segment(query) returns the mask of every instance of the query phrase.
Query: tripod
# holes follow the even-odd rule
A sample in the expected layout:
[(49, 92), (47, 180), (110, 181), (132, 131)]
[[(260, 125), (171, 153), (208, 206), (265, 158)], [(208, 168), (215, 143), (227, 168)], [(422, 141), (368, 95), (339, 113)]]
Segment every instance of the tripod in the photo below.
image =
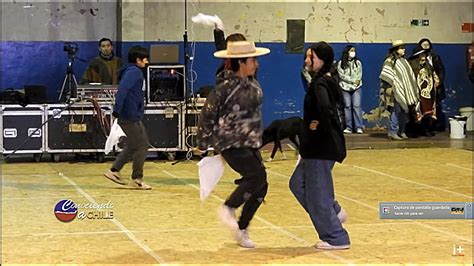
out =
[(73, 64), (74, 60), (73, 58), (69, 58), (66, 75), (62, 84), (62, 87), (59, 96), (58, 101), (61, 102), (66, 102), (71, 98), (77, 98), (77, 85), (78, 85), (73, 69)]

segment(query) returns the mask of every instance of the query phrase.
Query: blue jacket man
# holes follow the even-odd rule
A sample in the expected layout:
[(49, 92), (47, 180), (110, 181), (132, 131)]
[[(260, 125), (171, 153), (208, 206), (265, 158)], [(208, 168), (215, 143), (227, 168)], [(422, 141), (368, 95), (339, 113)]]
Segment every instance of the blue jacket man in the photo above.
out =
[(119, 77), (120, 81), (113, 112), (113, 116), (118, 119), (118, 123), (127, 136), (124, 149), (117, 157), (111, 169), (104, 173), (105, 177), (114, 182), (121, 185), (126, 185), (127, 181), (122, 178), (119, 172), (128, 161), (132, 158), (133, 164), (131, 178), (129, 186), (140, 189), (151, 189), (151, 187), (143, 182), (143, 168), (149, 145), (147, 134), (142, 122), (144, 111), (144, 95), (143, 91), (144, 85), (144, 77), (142, 71), (147, 66), (149, 57), (147, 49), (139, 46), (134, 46), (129, 49), (128, 58), (129, 64), (125, 65), (119, 72)]

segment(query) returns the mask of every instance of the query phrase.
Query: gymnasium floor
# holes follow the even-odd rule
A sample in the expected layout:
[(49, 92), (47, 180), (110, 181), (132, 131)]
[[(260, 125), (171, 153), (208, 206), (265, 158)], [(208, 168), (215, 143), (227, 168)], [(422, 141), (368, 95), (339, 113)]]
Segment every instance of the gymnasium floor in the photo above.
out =
[[(251, 223), (250, 235), (257, 245), (255, 249), (240, 248), (235, 244), (229, 231), (221, 226), (216, 217), (216, 210), (234, 188), (233, 179), (238, 176), (227, 168), (223, 178), (207, 201), (200, 202), (196, 161), (183, 162), (173, 165), (170, 161), (148, 160), (145, 166), (146, 181), (154, 188), (150, 191), (126, 189), (105, 179), (102, 174), (112, 163), (78, 162), (9, 162), (2, 165), (2, 233), (2, 264), (30, 263), (101, 264), (158, 264), (335, 264), (424, 263), (473, 264), (473, 220), (379, 220), (379, 202), (473, 202), (473, 179), (472, 134), (466, 140), (450, 140), (445, 134), (429, 139), (416, 139), (400, 142), (388, 142), (377, 134), (347, 137), (348, 155), (343, 164), (337, 164), (333, 172), (337, 199), (348, 212), (349, 219), (344, 225), (351, 237), (351, 249), (342, 251), (318, 251), (312, 247), (318, 240), (309, 218), (288, 189), (288, 181), (296, 162), (296, 154), (288, 148), (285, 152), (287, 159), (282, 161), (279, 153), (273, 162), (266, 162), (270, 187), (266, 200)], [(54, 215), (54, 207), (62, 199), (70, 199), (76, 203), (109, 203), (108, 216), (113, 211), (113, 219), (76, 219), (68, 223), (61, 222)], [(453, 256), (453, 245), (462, 246), (464, 256)], [(131, 169), (128, 164), (122, 173), (129, 173)], [(266, 149), (262, 155), (267, 158), (270, 153)]]

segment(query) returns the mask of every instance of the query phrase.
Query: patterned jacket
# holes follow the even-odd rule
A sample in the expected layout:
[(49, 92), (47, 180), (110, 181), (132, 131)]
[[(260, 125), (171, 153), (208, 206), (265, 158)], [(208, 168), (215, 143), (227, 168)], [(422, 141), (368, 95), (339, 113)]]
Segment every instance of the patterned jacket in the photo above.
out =
[(241, 79), (234, 72), (226, 70), (222, 72), (218, 75), (216, 88), (210, 93), (200, 114), (197, 135), (197, 142), (199, 149), (204, 150), (211, 146), (216, 150), (220, 152), (232, 148), (260, 148), (262, 144), (262, 136), (263, 130), (261, 110), (263, 95), (259, 82), (253, 78)]

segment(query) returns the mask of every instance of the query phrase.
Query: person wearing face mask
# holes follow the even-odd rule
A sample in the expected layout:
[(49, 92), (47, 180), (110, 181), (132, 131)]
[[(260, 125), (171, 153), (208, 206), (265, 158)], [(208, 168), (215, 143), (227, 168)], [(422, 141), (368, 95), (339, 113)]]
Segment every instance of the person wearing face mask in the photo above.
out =
[(432, 44), (430, 40), (425, 37), (418, 42), (418, 46), (422, 47), (426, 53), (427, 61), (433, 68), (435, 72), (439, 79), (439, 86), (436, 91), (437, 95), (436, 96), (437, 106), (436, 111), (436, 115), (438, 119), (434, 122), (433, 127), (434, 130), (442, 132), (445, 131), (446, 127), (445, 115), (442, 108), (441, 104), (446, 95), (444, 83), (446, 73), (445, 72), (445, 67), (442, 61), (440, 56), (433, 50)]
[(350, 245), (349, 235), (342, 225), (344, 221), (338, 214), (343, 212), (341, 207), (335, 200), (332, 173), (335, 162), (341, 163), (346, 156), (346, 149), (342, 126), (338, 113), (337, 106), (343, 104), (343, 99), (340, 87), (330, 72), (333, 65), (334, 55), (332, 47), (325, 42), (320, 42), (311, 46), (309, 56), (306, 57), (307, 65), (313, 74), (310, 85), (304, 99), (304, 106), (303, 125), (301, 129), (301, 143), (299, 150), (301, 157), (290, 179), (289, 186), (296, 199), (309, 215), (321, 241), (316, 244), (315, 249), (332, 250), (348, 249)]
[(337, 64), (337, 68), (339, 79), (339, 84), (342, 89), (342, 93), (344, 97), (345, 105), (345, 128), (344, 133), (349, 134), (355, 132), (359, 134), (363, 134), (363, 126), (361, 106), (361, 96), (362, 76), (362, 63), (356, 56), (356, 48), (348, 44), (342, 53), (341, 58)]
[(99, 42), (99, 55), (91, 60), (79, 84), (99, 83), (107, 85), (113, 85), (118, 84), (118, 72), (122, 65), (122, 60), (118, 57), (114, 55), (113, 50), (113, 45), (111, 40), (107, 38), (102, 38)]
[(381, 81), (380, 96), (381, 106), (390, 111), (389, 127), (388, 132), (388, 138), (392, 140), (400, 140), (408, 138), (405, 132), (406, 125), (409, 119), (408, 115), (410, 111), (419, 101), (419, 95), (414, 73), (409, 63), (405, 58), (405, 48), (402, 40), (394, 40), (384, 62), (379, 77)]
[[(149, 55), (147, 49), (139, 46), (132, 46), (128, 53), (128, 64), (124, 66), (119, 73), (120, 82), (112, 114), (115, 119), (118, 119), (118, 123), (126, 135), (125, 147), (116, 158), (110, 170), (104, 173), (105, 177), (114, 182), (121, 185), (128, 185), (133, 188), (148, 190), (152, 187), (143, 182), (143, 168), (149, 145), (148, 137), (142, 121), (144, 114), (144, 91), (145, 81), (142, 69), (146, 68), (149, 63), (148, 59)], [(126, 180), (120, 176), (120, 171), (129, 160), (133, 160), (131, 180)]]
[(439, 87), (440, 81), (434, 69), (428, 61), (428, 54), (426, 50), (419, 46), (414, 48), (413, 53), (409, 60), (415, 75), (420, 97), (420, 103), (417, 107), (416, 114), (416, 121), (421, 123), (423, 131), (422, 134), (426, 136), (434, 136), (432, 129), (433, 121), (436, 121), (436, 102), (437, 90)]

